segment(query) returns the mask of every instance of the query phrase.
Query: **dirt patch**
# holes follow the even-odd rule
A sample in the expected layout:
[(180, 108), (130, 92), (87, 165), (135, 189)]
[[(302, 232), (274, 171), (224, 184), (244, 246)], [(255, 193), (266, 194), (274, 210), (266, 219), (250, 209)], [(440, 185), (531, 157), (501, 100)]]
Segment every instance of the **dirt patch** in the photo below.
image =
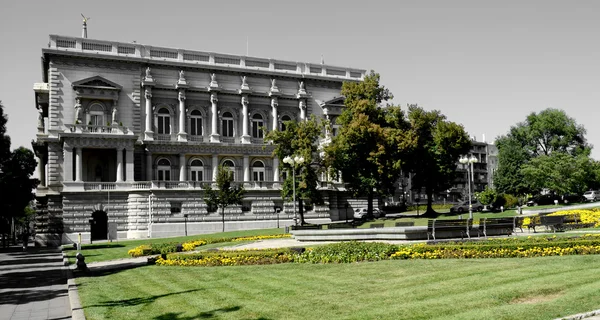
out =
[(511, 301), (511, 304), (534, 304), (541, 303), (553, 300), (563, 295), (563, 294), (559, 292), (560, 293), (556, 293), (540, 295), (531, 296), (518, 298)]

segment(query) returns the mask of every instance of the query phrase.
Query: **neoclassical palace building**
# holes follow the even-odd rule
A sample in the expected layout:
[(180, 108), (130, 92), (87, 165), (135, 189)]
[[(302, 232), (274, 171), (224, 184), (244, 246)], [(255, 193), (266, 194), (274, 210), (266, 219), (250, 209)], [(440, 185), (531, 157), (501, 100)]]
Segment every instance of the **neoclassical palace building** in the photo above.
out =
[[(42, 246), (75, 241), (80, 233), (85, 240), (91, 239), (155, 237), (221, 231), (222, 216), (210, 211), (203, 200), (203, 187), (214, 180), (218, 165), (229, 166), (234, 172), (235, 181), (242, 183), (247, 191), (242, 205), (226, 208), (225, 223), (226, 230), (261, 228), (289, 225), (294, 217), (293, 205), (281, 199), (281, 184), (286, 174), (272, 154), (273, 146), (263, 143), (263, 130), (282, 130), (285, 121), (302, 121), (313, 114), (333, 123), (344, 107), (340, 92), (343, 81), (362, 81), (366, 70), (243, 56), (51, 35), (48, 48), (42, 49), (42, 82), (34, 84), (36, 107), (39, 111), (37, 140), (33, 141), (41, 183), (37, 190), (37, 242)], [(307, 218), (347, 219), (349, 200), (339, 184), (323, 180), (324, 205), (308, 206)]]

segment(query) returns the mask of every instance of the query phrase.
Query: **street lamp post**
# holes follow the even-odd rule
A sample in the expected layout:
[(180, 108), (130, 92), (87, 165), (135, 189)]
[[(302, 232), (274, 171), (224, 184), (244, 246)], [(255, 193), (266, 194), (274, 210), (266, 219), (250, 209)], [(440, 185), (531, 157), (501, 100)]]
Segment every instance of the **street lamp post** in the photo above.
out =
[(296, 210), (296, 201), (295, 180), (295, 175), (296, 165), (300, 165), (304, 162), (304, 158), (300, 156), (296, 156), (292, 157), (290, 156), (286, 156), (283, 160), (283, 162), (288, 164), (292, 167), (293, 177), (293, 205), (294, 217), (295, 225), (298, 225), (298, 220)]
[(469, 158), (465, 156), (464, 156), (459, 159), (459, 162), (463, 164), (467, 164), (467, 177), (468, 187), (469, 209), (469, 219), (473, 219), (472, 205), (471, 200), (472, 200), (471, 193), (471, 180), (473, 177), (473, 163), (475, 163), (478, 161), (476, 157), (472, 156)]
[(187, 222), (188, 214), (185, 214), (183, 215), (184, 219), (185, 235), (186, 236), (188, 235), (187, 230)]

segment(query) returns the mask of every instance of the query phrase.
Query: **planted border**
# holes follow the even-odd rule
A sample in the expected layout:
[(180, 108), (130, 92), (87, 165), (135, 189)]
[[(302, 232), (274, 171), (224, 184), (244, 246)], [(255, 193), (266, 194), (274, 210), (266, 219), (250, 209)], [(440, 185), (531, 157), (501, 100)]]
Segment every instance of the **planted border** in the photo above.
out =
[(128, 251), (128, 254), (132, 257), (138, 257), (159, 254), (163, 255), (178, 252), (186, 252), (193, 251), (198, 247), (203, 246), (208, 244), (229, 242), (248, 241), (254, 241), (270, 239), (285, 238), (291, 237), (291, 234), (280, 234), (276, 235), (252, 236), (245, 237), (225, 238), (217, 238), (199, 239), (181, 243), (177, 242), (172, 242), (156, 244), (144, 244)]

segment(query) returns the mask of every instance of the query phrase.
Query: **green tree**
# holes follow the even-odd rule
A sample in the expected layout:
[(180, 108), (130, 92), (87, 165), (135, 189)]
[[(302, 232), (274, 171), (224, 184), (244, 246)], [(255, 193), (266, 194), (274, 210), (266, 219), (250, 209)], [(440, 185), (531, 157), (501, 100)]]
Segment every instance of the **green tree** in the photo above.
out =
[(222, 231), (225, 232), (225, 208), (234, 204), (242, 204), (242, 200), (245, 192), (243, 186), (239, 185), (235, 186), (233, 183), (234, 177), (234, 173), (227, 167), (221, 166), (218, 167), (216, 183), (216, 190), (213, 190), (210, 184), (206, 187), (204, 201), (209, 207), (221, 209), (222, 221)]
[(424, 215), (434, 217), (438, 214), (432, 209), (433, 193), (445, 190), (452, 186), (456, 178), (456, 165), (460, 156), (468, 153), (471, 147), (471, 142), (462, 125), (446, 120), (446, 116), (436, 110), (427, 111), (415, 105), (410, 105), (408, 113), (408, 117), (413, 133), (417, 138), (417, 146), (413, 151), (407, 166), (408, 170), (413, 173), (412, 180), (414, 189), (424, 189), (427, 196), (427, 209)]
[[(289, 172), (284, 182), (281, 193), (282, 198), (298, 202), (298, 211), (301, 225), (305, 224), (304, 213), (304, 200), (308, 200), (313, 204), (323, 204), (322, 196), (318, 189), (318, 175), (323, 169), (322, 158), (319, 153), (318, 146), (324, 128), (322, 123), (313, 115), (310, 119), (301, 122), (289, 121), (285, 122), (285, 130), (281, 131), (277, 130), (268, 132), (265, 136), (265, 141), (269, 141), (276, 146), (272, 154), (278, 158), (282, 170)], [(297, 156), (302, 157), (305, 161), (300, 165), (293, 167), (289, 164), (282, 161), (287, 156)], [(292, 199), (293, 197), (294, 182), (293, 177), (294, 173), (296, 178), (296, 199)], [(295, 169), (295, 173), (291, 171)]]
[(543, 189), (548, 189), (554, 193), (561, 195), (569, 193), (583, 194), (597, 179), (597, 173), (595, 161), (585, 154), (573, 155), (562, 152), (554, 152), (548, 155), (541, 155), (532, 159), (527, 163), (523, 164), (520, 171), (532, 190), (540, 191)]
[[(537, 113), (530, 113), (525, 120), (511, 127), (508, 134), (497, 138), (496, 143), (499, 151), (498, 158), (498, 168), (494, 176), (494, 184), (499, 191), (520, 196), (529, 193), (538, 191), (542, 188), (547, 188), (544, 181), (552, 177), (538, 170), (539, 168), (550, 165), (549, 161), (563, 161), (567, 155), (575, 160), (585, 163), (590, 162), (581, 160), (590, 156), (591, 148), (585, 138), (586, 131), (583, 126), (578, 125), (575, 120), (567, 115), (563, 110), (555, 109), (547, 109)], [(558, 193), (565, 189), (556, 185), (552, 182), (548, 181)], [(543, 157), (523, 170), (523, 166), (539, 157)], [(553, 153), (563, 154), (553, 157)], [(595, 184), (588, 180), (587, 184)], [(592, 172), (587, 172), (588, 178)], [(557, 171), (553, 175), (560, 175)], [(584, 185), (580, 180), (579, 185)], [(565, 166), (560, 170), (566, 170)]]
[(9, 136), (6, 133), (6, 126), (8, 119), (7, 115), (4, 112), (4, 107), (1, 100), (0, 102), (0, 171), (3, 171), (3, 166), (10, 158), (11, 153), (10, 150), (11, 141)]
[(368, 215), (372, 215), (373, 209), (373, 200), (376, 195), (387, 195), (392, 191), (399, 176), (407, 154), (414, 148), (415, 140), (408, 129), (408, 125), (403, 112), (398, 106), (390, 106), (382, 107), (382, 103), (392, 98), (391, 92), (380, 84), (380, 76), (372, 71), (362, 82), (344, 82), (341, 94), (345, 97), (345, 108), (336, 122), (341, 125), (338, 135), (332, 139), (332, 143), (326, 147), (327, 161), (334, 175), (340, 173), (346, 187), (356, 196), (366, 196), (368, 201)]

